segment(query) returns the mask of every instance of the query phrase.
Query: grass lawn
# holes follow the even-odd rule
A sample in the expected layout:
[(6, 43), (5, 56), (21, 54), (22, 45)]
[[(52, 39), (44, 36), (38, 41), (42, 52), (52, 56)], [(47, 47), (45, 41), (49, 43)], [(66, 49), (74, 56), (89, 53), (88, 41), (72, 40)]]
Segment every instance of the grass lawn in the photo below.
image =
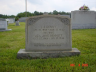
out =
[[(76, 30), (72, 30), (72, 48), (79, 48), (77, 49), (81, 51), (81, 52), (80, 56), (65, 57), (61, 58), (56, 58), (40, 59), (18, 59), (16, 58), (17, 54), (17, 51), (18, 53), (19, 49), (21, 49), (25, 48), (25, 23), (21, 22), (20, 25), (21, 26), (15, 26), (15, 23), (11, 24), (9, 24), (8, 29), (12, 29), (12, 31), (0, 32), (0, 72), (96, 72), (96, 29), (88, 29)], [(88, 64), (88, 66), (82, 66), (82, 64)], [(76, 66), (69, 66), (73, 64)]]

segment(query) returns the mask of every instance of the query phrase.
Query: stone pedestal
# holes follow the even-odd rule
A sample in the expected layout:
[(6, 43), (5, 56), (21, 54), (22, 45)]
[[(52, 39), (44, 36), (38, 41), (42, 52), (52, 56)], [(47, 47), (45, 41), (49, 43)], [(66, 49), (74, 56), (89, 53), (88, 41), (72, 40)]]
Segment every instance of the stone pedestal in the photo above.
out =
[(34, 52), (28, 51), (30, 52), (26, 51), (24, 50), (26, 49), (20, 49), (17, 54), (17, 58), (20, 59), (27, 59), (25, 58), (29, 59), (32, 58), (30, 59), (41, 58), (53, 58), (62, 57), (71, 56), (80, 55), (80, 51), (76, 48), (72, 48), (72, 50), (70, 51), (40, 51), (36, 52), (32, 51)]

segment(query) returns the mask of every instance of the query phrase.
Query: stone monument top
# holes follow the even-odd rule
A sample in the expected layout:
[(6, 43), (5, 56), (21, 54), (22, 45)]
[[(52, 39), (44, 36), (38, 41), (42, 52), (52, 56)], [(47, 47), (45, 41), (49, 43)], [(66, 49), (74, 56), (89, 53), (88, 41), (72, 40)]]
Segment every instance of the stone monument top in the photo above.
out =
[(48, 15), (48, 12), (44, 12), (43, 15)]

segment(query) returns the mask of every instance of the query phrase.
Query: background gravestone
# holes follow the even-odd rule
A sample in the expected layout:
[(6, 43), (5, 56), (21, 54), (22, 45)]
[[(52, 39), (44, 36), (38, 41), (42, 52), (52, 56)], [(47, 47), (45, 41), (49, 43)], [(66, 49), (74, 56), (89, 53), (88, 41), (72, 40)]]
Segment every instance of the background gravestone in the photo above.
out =
[(28, 17), (21, 17), (20, 19), (19, 17), (19, 22), (25, 22)]
[(7, 21), (4, 19), (0, 19), (0, 31), (9, 31), (13, 29), (7, 29)]
[(5, 21), (5, 19), (4, 18), (0, 18), (0, 21)]
[(43, 15), (48, 15), (48, 12), (44, 12)]
[(62, 16), (71, 18), (71, 16), (69, 15), (59, 15)]
[(53, 57), (57, 57), (62, 56), (60, 57), (66, 56), (79, 55), (80, 53), (80, 51), (78, 49), (74, 48), (72, 48), (71, 33), (71, 28), (70, 19), (66, 17), (54, 15), (44, 15), (40, 16), (37, 16), (28, 18), (26, 21), (26, 45), (25, 49), (20, 49), (18, 53), (17, 54), (17, 58), (31, 58), (29, 57), (36, 58), (44, 58)]
[(9, 19), (4, 19), (7, 21), (7, 25), (8, 27), (8, 23), (10, 20)]
[(9, 20), (8, 23), (14, 23), (15, 22), (15, 18), (6, 18)]
[(94, 11), (78, 10), (74, 11), (71, 11), (71, 17), (72, 29), (87, 29), (96, 28), (96, 12)]
[(16, 21), (15, 26), (20, 26), (19, 21)]

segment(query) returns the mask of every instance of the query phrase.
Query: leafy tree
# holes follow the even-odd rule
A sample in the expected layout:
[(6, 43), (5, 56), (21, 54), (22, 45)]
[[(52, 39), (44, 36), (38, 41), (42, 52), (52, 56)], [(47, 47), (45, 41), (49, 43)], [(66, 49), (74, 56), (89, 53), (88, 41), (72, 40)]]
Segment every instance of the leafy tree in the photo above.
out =
[(34, 11), (34, 15), (39, 15), (39, 12), (38, 11)]
[[(15, 17), (15, 15), (6, 15), (0, 14), (0, 18), (16, 18), (17, 21), (17, 18), (26, 17), (26, 12), (20, 12), (22, 13), (18, 13)], [(58, 14), (62, 15), (67, 14), (65, 15), (70, 15), (71, 13), (66, 12), (62, 11), (61, 13), (61, 11), (59, 12), (55, 10), (52, 11), (54, 12), (50, 12), (47, 14), (51, 14), (58, 15)], [(43, 12), (34, 11), (34, 13), (27, 12), (27, 17), (40, 15), (43, 15)]]
[(43, 12), (40, 12), (39, 15), (43, 15)]
[(0, 14), (0, 18), (4, 17), (2, 16), (4, 15)]
[[(20, 12), (22, 13), (18, 13), (17, 16), (17, 17), (21, 18), (22, 17), (26, 17), (26, 12)], [(27, 13), (27, 17), (32, 16), (32, 13), (28, 12)]]
[(43, 15), (43, 13), (42, 12), (34, 11), (34, 16), (39, 15)]
[(53, 13), (54, 15), (58, 15), (58, 11), (54, 10)]
[(16, 16), (15, 18), (15, 22), (16, 21), (20, 18)]
[(53, 13), (51, 12), (48, 13), (49, 15)]

